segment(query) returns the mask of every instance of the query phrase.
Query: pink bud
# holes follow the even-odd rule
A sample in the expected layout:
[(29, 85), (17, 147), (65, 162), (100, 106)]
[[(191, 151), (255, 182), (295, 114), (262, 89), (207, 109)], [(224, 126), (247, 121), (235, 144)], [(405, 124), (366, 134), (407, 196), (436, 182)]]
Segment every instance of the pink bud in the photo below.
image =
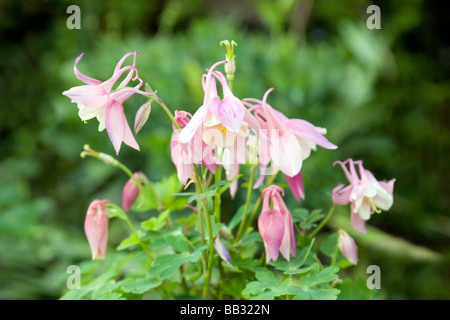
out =
[(151, 112), (151, 104), (153, 100), (149, 100), (144, 104), (140, 107), (136, 114), (134, 126), (134, 131), (136, 135), (139, 131), (140, 131), (147, 121)]
[(99, 259), (105, 259), (108, 235), (108, 224), (109, 220), (106, 207), (106, 202), (110, 202), (107, 200), (97, 200), (93, 200), (88, 208), (85, 221), (85, 233), (89, 243), (91, 249), (92, 255), (92, 260)]
[(339, 229), (338, 234), (339, 234), (338, 241), (339, 248), (342, 253), (352, 264), (356, 265), (358, 260), (357, 253), (357, 248), (355, 243), (353, 239), (348, 233), (341, 229)]
[[(126, 183), (123, 190), (122, 197), (122, 207), (125, 211), (129, 211), (139, 195), (140, 190), (139, 187), (134, 180), (130, 178)], [(145, 175), (143, 173), (139, 172), (135, 172), (134, 174), (134, 178), (140, 182), (145, 182), (147, 179)]]

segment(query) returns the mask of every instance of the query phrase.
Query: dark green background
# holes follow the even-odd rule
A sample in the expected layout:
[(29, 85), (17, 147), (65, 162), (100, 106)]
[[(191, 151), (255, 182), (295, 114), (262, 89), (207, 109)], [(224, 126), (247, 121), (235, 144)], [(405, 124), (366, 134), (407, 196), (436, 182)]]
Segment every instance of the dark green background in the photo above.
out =
[[(65, 289), (66, 267), (91, 257), (83, 229), (86, 208), (94, 198), (108, 198), (120, 205), (121, 188), (128, 178), (115, 169), (93, 159), (81, 159), (79, 155), (84, 144), (107, 153), (115, 153), (106, 132), (98, 133), (96, 120), (83, 124), (78, 117), (76, 105), (60, 93), (80, 83), (73, 74), (73, 61), (82, 52), (86, 52), (78, 68), (84, 73), (99, 80), (109, 78), (116, 63), (126, 52), (139, 51), (137, 65), (141, 77), (152, 86), (171, 109), (184, 109), (192, 113), (202, 104), (201, 75), (205, 69), (224, 57), (225, 52), (219, 41), (233, 38), (238, 44), (236, 51), (237, 70), (234, 91), (236, 96), (261, 98), (268, 88), (275, 87), (268, 102), (290, 117), (301, 118), (328, 129), (327, 138), (340, 147), (334, 151), (319, 149), (304, 163), (303, 172), (307, 197), (302, 206), (327, 210), (331, 203), (331, 188), (345, 181), (342, 172), (331, 165), (335, 160), (360, 159), (380, 180), (396, 178), (393, 209), (372, 218), (370, 224), (392, 235), (441, 254), (440, 263), (398, 256), (369, 246), (359, 245), (360, 259), (359, 267), (346, 270), (348, 276), (365, 275), (365, 266), (378, 264), (382, 271), (382, 297), (388, 299), (450, 299), (449, 148), (450, 46), (447, 34), (449, 13), (441, 1), (380, 1), (382, 30), (368, 30), (366, 26), (368, 1), (335, 1), (331, 0), (231, 1), (182, 0), (162, 1), (16, 1), (0, 0), (0, 299), (56, 299)], [(119, 158), (133, 170), (141, 170), (154, 181), (174, 173), (169, 147), (171, 125), (161, 109), (155, 105), (149, 121), (137, 137), (141, 153), (123, 145)], [(75, 3), (81, 8), (81, 30), (68, 30), (66, 8)], [(144, 97), (133, 97), (124, 104), (130, 125)], [(225, 219), (229, 219), (245, 197), (241, 191), (234, 202), (226, 201), (224, 208)], [(109, 250), (123, 238), (123, 230), (112, 223)], [(297, 204), (288, 196), (288, 206), (293, 209)]]

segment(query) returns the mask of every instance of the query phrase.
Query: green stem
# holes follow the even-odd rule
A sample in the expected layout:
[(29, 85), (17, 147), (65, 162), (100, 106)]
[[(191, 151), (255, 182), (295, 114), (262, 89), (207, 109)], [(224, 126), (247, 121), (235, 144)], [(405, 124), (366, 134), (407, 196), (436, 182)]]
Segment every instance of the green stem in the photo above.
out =
[(339, 246), (337, 245), (334, 252), (332, 257), (331, 266), (334, 266), (336, 263), (337, 258), (339, 251)]
[(329, 221), (333, 214), (335, 210), (336, 206), (334, 203), (333, 205), (330, 209), (327, 215), (322, 221), (316, 228), (308, 237), (309, 240), (311, 240), (326, 224)]
[(114, 208), (118, 211), (119, 211), (119, 218), (120, 218), (125, 221), (132, 233), (138, 240), (139, 244), (143, 250), (147, 255), (152, 263), (153, 259), (153, 258), (147, 247), (142, 241), (137, 231), (131, 222), (128, 216), (125, 211), (123, 211), (120, 207), (113, 203), (108, 204), (108, 205)]
[[(220, 222), (221, 214), (221, 197), (220, 193), (215, 195), (214, 204), (215, 218), (215, 222), (218, 223)], [(222, 180), (222, 167), (220, 167), (215, 169), (215, 181), (216, 183)]]
[(181, 129), (180, 128), (166, 104), (160, 98), (156, 96), (149, 96), (149, 98), (151, 98), (155, 100), (163, 109), (169, 117), (170, 119), (177, 129)]
[(250, 174), (247, 191), (247, 195), (243, 213), (243, 216), (240, 225), (235, 241), (236, 244), (239, 240), (245, 225), (248, 211), (248, 208), (250, 203), (251, 195), (253, 187), (254, 173), (256, 166), (252, 166), (250, 170)]
[[(205, 214), (208, 233), (209, 242), (207, 272), (204, 286), (203, 291), (203, 299), (206, 300), (209, 298), (209, 286), (211, 278), (213, 266), (214, 242), (213, 238), (212, 229), (209, 213), (208, 206), (203, 204), (203, 201), (201, 201), (201, 206)], [(194, 164), (194, 171), (196, 179), (197, 184), (199, 188), (200, 193), (204, 193), (203, 185), (201, 184), (201, 180), (196, 166)]]

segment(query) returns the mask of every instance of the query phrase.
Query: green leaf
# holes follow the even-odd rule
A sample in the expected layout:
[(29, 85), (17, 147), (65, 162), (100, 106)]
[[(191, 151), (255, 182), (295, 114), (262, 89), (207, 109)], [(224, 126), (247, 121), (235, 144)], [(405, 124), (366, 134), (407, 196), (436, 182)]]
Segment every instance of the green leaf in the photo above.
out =
[(371, 290), (367, 287), (366, 280), (362, 278), (357, 278), (353, 280), (351, 279), (345, 279), (339, 284), (336, 286), (342, 291), (337, 300), (369, 300), (375, 298), (373, 293), (377, 290)]
[(300, 227), (303, 229), (310, 229), (316, 226), (317, 226), (317, 222), (323, 218), (324, 216), (320, 209), (317, 209), (310, 212), (310, 211), (304, 208), (297, 208), (292, 211), (292, 214), (293, 222), (297, 222), (300, 223)]
[(312, 264), (310, 272), (302, 276), (301, 276), (300, 280), (301, 286), (307, 288), (312, 287), (316, 285), (324, 283), (328, 283), (338, 278), (338, 274), (339, 268), (335, 266), (325, 268), (319, 272), (319, 266), (317, 263), (313, 265)]
[(117, 267), (113, 266), (112, 268), (102, 273), (95, 279), (86, 285), (82, 285), (80, 289), (73, 289), (69, 291), (60, 298), (62, 300), (79, 300), (85, 298), (88, 294), (97, 289), (101, 287), (103, 284), (117, 275)]
[(157, 256), (153, 262), (151, 267), (149, 270), (149, 277), (154, 278), (159, 277), (160, 280), (165, 280), (171, 278), (180, 266), (185, 262), (196, 262), (200, 259), (202, 251), (206, 249), (206, 246), (202, 246), (194, 251), (193, 253), (186, 252), (178, 254), (164, 255)]
[(181, 230), (176, 230), (179, 232), (172, 233), (165, 236), (164, 239), (169, 245), (173, 247), (173, 249), (179, 252), (188, 252), (189, 248), (186, 237), (181, 233)]
[(310, 253), (312, 247), (314, 243), (314, 238), (308, 247), (300, 250), (296, 258), (291, 258), (290, 261), (283, 260), (273, 261), (269, 264), (282, 271), (286, 274), (301, 274), (309, 271), (311, 268), (301, 268), (304, 264)]
[(336, 252), (336, 249), (338, 245), (338, 234), (339, 233), (335, 232), (331, 234), (320, 247), (320, 251), (329, 257), (333, 257)]
[(248, 247), (254, 246), (257, 241), (263, 242), (261, 235), (260, 236), (259, 232), (254, 231), (249, 234), (239, 242), (239, 246)]
[(121, 289), (125, 292), (129, 292), (133, 293), (142, 294), (149, 290), (159, 286), (162, 282), (161, 280), (149, 279), (135, 279), (122, 285)]
[(131, 247), (135, 245), (139, 244), (139, 238), (134, 235), (136, 234), (132, 234), (127, 238), (125, 239), (118, 245), (117, 250), (123, 250)]
[[(294, 299), (299, 300), (335, 300), (340, 292), (338, 289), (330, 288), (330, 282), (338, 278), (337, 272), (339, 271), (339, 268), (334, 266), (328, 267), (320, 271), (320, 266), (316, 263), (310, 267), (310, 271), (300, 276), (300, 281), (298, 286), (290, 286), (287, 290), (289, 295), (294, 295)], [(318, 284), (322, 287), (317, 288)]]
[(256, 272), (255, 276), (258, 281), (253, 281), (248, 283), (246, 287), (242, 292), (243, 295), (260, 296), (268, 290), (268, 292), (275, 297), (279, 296), (286, 295), (290, 286), (291, 282), (290, 278), (279, 279), (271, 272), (267, 270)]
[(336, 300), (341, 290), (330, 288), (331, 289), (310, 288), (290, 287), (289, 294), (294, 295), (294, 300)]
[(170, 210), (166, 210), (162, 212), (161, 212), (158, 217), (153, 217), (141, 223), (141, 227), (146, 230), (151, 231), (156, 231), (160, 230), (165, 226), (166, 222), (166, 220), (170, 212)]

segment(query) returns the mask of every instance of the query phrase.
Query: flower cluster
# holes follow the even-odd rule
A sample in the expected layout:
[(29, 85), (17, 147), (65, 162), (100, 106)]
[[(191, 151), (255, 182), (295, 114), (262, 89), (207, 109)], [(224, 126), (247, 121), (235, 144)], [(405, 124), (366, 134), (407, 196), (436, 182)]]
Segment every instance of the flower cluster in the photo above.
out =
[[(259, 168), (259, 176), (256, 182), (250, 181), (249, 191), (261, 187), (267, 175), (274, 175), (281, 171), (295, 199), (299, 202), (306, 198), (301, 169), (304, 162), (318, 146), (331, 150), (338, 148), (326, 138), (327, 130), (302, 119), (291, 119), (267, 103), (268, 95), (273, 89), (267, 90), (262, 99), (248, 98), (240, 99), (233, 94), (231, 87), (237, 65), (233, 51), (236, 42), (223, 42), (227, 48), (226, 60), (215, 63), (202, 75), (201, 80), (204, 96), (202, 105), (192, 114), (184, 110), (168, 111), (173, 124), (173, 133), (170, 144), (171, 158), (176, 168), (179, 181), (186, 186), (191, 182), (198, 183), (196, 166), (202, 165), (213, 175), (219, 167), (225, 169), (227, 179), (231, 180), (239, 175), (241, 165), (251, 165), (252, 169)], [(148, 119), (153, 101), (165, 106), (147, 84), (144, 92), (140, 89), (143, 83), (136, 67), (137, 52), (129, 52), (118, 62), (110, 79), (103, 82), (84, 75), (76, 68), (83, 55), (76, 58), (74, 68), (75, 76), (86, 84), (72, 88), (62, 93), (78, 105), (78, 116), (84, 121), (96, 118), (99, 122), (98, 131), (106, 130), (117, 154), (120, 150), (122, 142), (139, 151), (139, 146), (135, 139), (126, 119), (123, 105), (126, 100), (136, 93), (149, 99), (136, 112), (134, 131), (138, 132)], [(343, 170), (350, 185), (339, 184), (331, 193), (335, 205), (350, 205), (352, 228), (362, 233), (366, 233), (366, 223), (374, 212), (389, 210), (393, 203), (393, 189), (395, 178), (387, 182), (377, 180), (372, 173), (363, 167), (363, 162), (350, 160), (336, 162)], [(296, 255), (296, 242), (292, 216), (283, 199), (284, 190), (276, 185), (270, 185), (261, 191), (262, 208), (258, 221), (258, 230), (263, 240), (267, 262), (278, 260), (279, 252), (287, 260)], [(105, 200), (94, 200), (89, 207), (86, 217), (85, 230), (92, 252), (92, 258), (104, 258), (106, 249), (108, 217)], [(129, 174), (131, 178), (125, 185), (122, 197), (122, 207), (125, 212), (129, 211), (138, 198), (144, 184), (150, 183), (142, 173)], [(340, 229), (338, 233), (338, 248), (353, 265), (357, 263), (357, 251), (355, 242), (346, 231)], [(216, 237), (214, 245), (219, 256), (231, 267), (230, 256), (224, 244)], [(230, 186), (230, 192), (233, 199), (238, 189), (238, 180), (234, 179)], [(125, 60), (133, 55), (133, 64), (124, 66)], [(221, 65), (225, 66), (225, 75), (216, 68)], [(128, 87), (129, 81), (139, 81), (134, 87)], [(124, 78), (113, 91), (114, 86), (125, 73)]]

